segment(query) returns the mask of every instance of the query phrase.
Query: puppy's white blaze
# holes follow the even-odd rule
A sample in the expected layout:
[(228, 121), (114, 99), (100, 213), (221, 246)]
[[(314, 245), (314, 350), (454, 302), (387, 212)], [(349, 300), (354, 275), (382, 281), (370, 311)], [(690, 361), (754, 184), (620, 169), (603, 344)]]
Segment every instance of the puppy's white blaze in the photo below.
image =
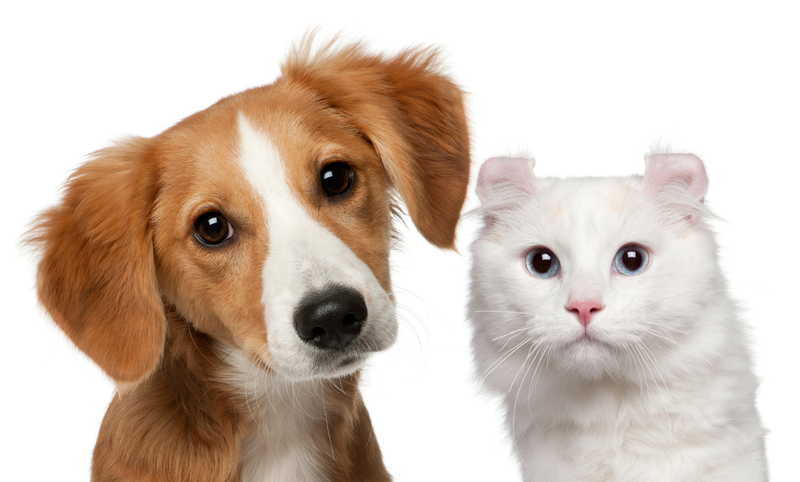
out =
[(361, 293), (367, 306), (368, 316), (360, 336), (362, 341), (350, 356), (387, 348), (395, 340), (397, 323), (393, 304), (368, 266), (340, 239), (313, 218), (291, 189), (286, 174), (286, 162), (265, 133), (257, 131), (244, 114), (240, 113), (238, 119), (240, 138), (239, 160), (244, 170), (246, 178), (262, 201), (268, 229), (269, 246), (263, 272), (263, 300), (270, 355), (278, 372), (292, 379), (306, 379), (319, 376), (328, 377), (349, 373), (360, 367), (362, 363), (356, 363), (339, 370), (332, 368), (322, 371), (318, 368), (319, 351), (305, 343), (298, 337), (293, 324), (293, 315), (298, 304), (305, 294), (334, 284), (349, 287)]

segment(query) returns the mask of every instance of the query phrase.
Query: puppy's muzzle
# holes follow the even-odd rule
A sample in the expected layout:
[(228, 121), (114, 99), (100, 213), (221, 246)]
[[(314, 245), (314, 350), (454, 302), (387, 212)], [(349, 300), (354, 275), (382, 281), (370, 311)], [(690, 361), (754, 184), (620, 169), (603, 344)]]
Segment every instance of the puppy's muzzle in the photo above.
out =
[(339, 350), (343, 349), (360, 334), (363, 323), (366, 319), (368, 313), (366, 303), (360, 293), (350, 288), (342, 286), (332, 286), (321, 291), (306, 295), (301, 301), (295, 311), (293, 318), (295, 329), (299, 337), (305, 342), (324, 350)]

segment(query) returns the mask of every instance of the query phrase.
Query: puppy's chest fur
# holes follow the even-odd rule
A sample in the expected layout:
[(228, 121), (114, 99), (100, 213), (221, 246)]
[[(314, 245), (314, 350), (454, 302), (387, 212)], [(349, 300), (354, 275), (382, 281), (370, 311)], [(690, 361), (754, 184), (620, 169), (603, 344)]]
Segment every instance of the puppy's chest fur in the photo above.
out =
[(240, 350), (233, 350), (225, 357), (231, 368), (224, 373), (227, 382), (245, 398), (247, 409), (254, 425), (250, 434), (243, 442), (241, 451), (240, 470), (242, 482), (317, 481), (327, 480), (320, 454), (327, 430), (323, 388), (319, 382), (291, 383), (277, 379), (251, 363)]

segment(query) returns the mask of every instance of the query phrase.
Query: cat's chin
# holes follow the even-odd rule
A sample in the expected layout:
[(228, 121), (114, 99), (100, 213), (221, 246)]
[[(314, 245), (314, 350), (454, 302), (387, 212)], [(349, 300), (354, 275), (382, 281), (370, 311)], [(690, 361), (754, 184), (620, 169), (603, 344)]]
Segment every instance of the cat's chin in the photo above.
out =
[(594, 339), (582, 338), (564, 347), (563, 360), (563, 368), (565, 372), (571, 373), (589, 379), (596, 379), (608, 375), (612, 375), (618, 371), (621, 367), (612, 347), (605, 343)]

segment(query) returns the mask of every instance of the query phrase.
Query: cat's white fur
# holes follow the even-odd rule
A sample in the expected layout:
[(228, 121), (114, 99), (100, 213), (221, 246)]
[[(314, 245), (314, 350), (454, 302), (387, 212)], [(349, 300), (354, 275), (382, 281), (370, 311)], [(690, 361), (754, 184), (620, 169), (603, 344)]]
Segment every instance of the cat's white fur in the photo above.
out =
[[(489, 389), (503, 396), (507, 419), (525, 481), (762, 481), (767, 479), (763, 429), (754, 403), (757, 386), (745, 334), (718, 264), (716, 242), (706, 222), (709, 215), (702, 202), (708, 185), (702, 162), (693, 155), (649, 155), (645, 175), (622, 178), (537, 179), (532, 172), (533, 162), (525, 159), (495, 158), (484, 163), (477, 183), (484, 226), (471, 247), (473, 261), (468, 316), (474, 328), (473, 347), (478, 375)], [(646, 271), (634, 276), (623, 276), (612, 267), (615, 253), (627, 243), (638, 243), (651, 253)], [(525, 254), (535, 246), (547, 246), (558, 256), (562, 270), (553, 278), (541, 279), (527, 272)], [(567, 305), (573, 300), (596, 300), (602, 305), (585, 328)]]

